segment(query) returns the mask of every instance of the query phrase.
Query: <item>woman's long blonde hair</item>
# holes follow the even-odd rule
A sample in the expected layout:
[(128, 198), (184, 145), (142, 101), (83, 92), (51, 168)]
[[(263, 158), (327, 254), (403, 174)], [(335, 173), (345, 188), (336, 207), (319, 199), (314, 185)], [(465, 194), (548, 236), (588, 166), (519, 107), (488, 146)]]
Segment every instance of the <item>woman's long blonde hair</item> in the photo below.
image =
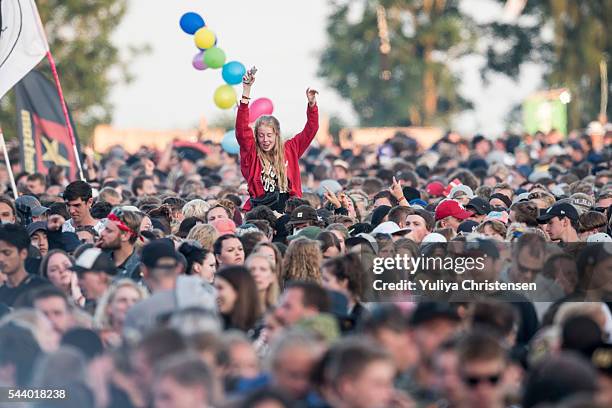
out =
[(280, 295), (279, 277), (276, 273), (276, 266), (274, 261), (264, 254), (253, 251), (247, 258), (245, 261), (245, 266), (248, 268), (253, 259), (259, 258), (265, 260), (274, 276), (274, 278), (266, 290), (263, 300), (263, 304), (261, 306), (263, 311), (269, 310), (275, 306), (277, 302)]
[[(257, 119), (254, 126), (254, 131), (256, 143), (256, 151), (264, 172), (267, 173), (270, 167), (272, 167), (277, 176), (278, 185), (277, 186), (277, 191), (284, 192), (288, 192), (288, 181), (286, 175), (284, 145), (281, 135), (279, 121), (273, 116), (268, 116), (264, 115)], [(257, 134), (258, 136), (258, 131), (261, 126), (268, 126), (272, 128), (276, 135), (275, 145), (271, 152), (265, 152), (259, 145)]]
[(320, 250), (318, 241), (307, 239), (309, 238), (298, 238), (290, 242), (283, 261), (283, 279), (282, 283), (283, 287), (289, 281), (295, 280), (316, 282), (320, 284), (322, 280), (320, 268), (322, 261), (322, 255)]
[(148, 294), (147, 290), (131, 279), (127, 278), (123, 278), (112, 283), (100, 299), (96, 307), (93, 319), (93, 324), (95, 329), (104, 330), (109, 329), (113, 327), (113, 323), (110, 315), (110, 311), (109, 307), (112, 303), (116, 294), (120, 288), (127, 287), (131, 287), (140, 294), (140, 300), (147, 298)]

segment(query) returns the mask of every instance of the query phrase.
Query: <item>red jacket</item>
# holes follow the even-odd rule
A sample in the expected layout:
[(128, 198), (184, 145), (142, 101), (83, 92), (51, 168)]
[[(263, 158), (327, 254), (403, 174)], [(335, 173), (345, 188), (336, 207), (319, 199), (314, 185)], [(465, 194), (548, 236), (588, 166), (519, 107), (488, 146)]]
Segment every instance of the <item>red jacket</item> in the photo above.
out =
[[(236, 137), (240, 147), (240, 161), (241, 171), (248, 184), (248, 190), (251, 197), (260, 197), (265, 195), (261, 174), (262, 169), (261, 162), (257, 157), (255, 136), (252, 129), (249, 125), (249, 104), (240, 103), (236, 120)], [(285, 150), (286, 170), (290, 196), (302, 197), (301, 176), (298, 161), (309, 146), (318, 131), (318, 107), (308, 105), (307, 112), (307, 121), (303, 130), (291, 139), (286, 141), (284, 145)], [(253, 208), (249, 199), (242, 208), (247, 211)]]

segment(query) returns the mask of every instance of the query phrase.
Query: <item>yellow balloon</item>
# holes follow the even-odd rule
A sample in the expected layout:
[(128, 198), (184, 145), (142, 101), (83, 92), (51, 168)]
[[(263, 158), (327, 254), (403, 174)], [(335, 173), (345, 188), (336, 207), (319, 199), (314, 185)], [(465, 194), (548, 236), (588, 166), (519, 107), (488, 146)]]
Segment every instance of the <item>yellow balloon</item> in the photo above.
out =
[(220, 85), (216, 90), (214, 94), (214, 101), (217, 106), (221, 109), (228, 109), (232, 107), (236, 104), (236, 97), (237, 99), (236, 93), (233, 87), (229, 85)]
[(207, 49), (213, 47), (215, 43), (216, 39), (215, 35), (210, 29), (206, 28), (199, 28), (194, 35), (195, 45), (200, 49)]

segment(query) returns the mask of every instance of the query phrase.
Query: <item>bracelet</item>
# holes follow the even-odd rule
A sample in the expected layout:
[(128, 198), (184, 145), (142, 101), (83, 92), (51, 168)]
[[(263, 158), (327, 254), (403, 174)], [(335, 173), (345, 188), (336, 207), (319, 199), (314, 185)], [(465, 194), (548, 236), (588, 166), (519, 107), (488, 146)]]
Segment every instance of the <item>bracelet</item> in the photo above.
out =
[(250, 100), (252, 98), (242, 95), (242, 99)]

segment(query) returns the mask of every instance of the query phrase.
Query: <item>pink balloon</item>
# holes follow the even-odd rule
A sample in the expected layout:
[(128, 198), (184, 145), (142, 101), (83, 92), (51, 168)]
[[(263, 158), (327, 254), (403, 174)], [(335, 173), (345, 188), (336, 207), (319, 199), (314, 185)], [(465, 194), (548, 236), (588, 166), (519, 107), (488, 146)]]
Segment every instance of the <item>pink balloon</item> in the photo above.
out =
[(260, 116), (267, 115), (271, 115), (274, 109), (273, 104), (271, 100), (267, 98), (259, 98), (252, 102), (250, 107), (249, 118), (249, 122), (252, 123), (256, 121)]
[(204, 52), (200, 51), (199, 53), (194, 56), (192, 63), (193, 67), (197, 70), (204, 70), (209, 67), (204, 63), (203, 56)]

